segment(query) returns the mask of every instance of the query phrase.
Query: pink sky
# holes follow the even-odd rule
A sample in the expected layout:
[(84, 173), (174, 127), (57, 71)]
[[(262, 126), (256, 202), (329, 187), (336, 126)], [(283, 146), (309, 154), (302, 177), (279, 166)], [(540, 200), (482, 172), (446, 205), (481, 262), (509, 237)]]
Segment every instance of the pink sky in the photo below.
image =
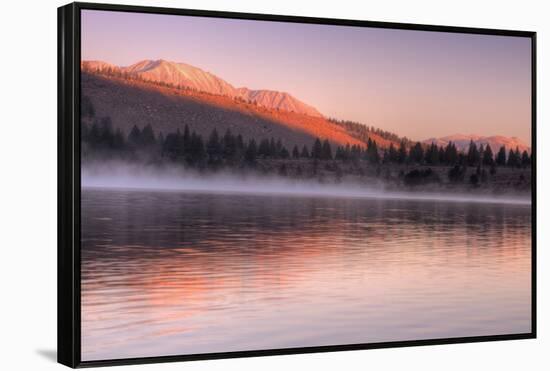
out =
[(82, 14), (82, 60), (102, 60), (119, 65), (128, 65), (144, 59), (163, 59), (188, 63), (208, 71), (238, 87), (286, 91), (303, 101), (314, 106), (326, 116), (357, 121), (418, 140), (458, 133), (467, 134), (515, 136), (530, 144), (531, 132), (531, 43), (530, 38), (336, 26), (241, 20), (84, 10)]

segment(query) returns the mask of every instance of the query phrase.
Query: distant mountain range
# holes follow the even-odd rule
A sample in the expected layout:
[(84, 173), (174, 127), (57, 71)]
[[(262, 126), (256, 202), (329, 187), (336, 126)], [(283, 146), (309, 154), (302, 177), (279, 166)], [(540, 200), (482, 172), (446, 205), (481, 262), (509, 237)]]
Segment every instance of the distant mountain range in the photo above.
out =
[(467, 151), (467, 150), (471, 140), (478, 146), (482, 144), (485, 146), (489, 144), (494, 153), (502, 146), (505, 146), (507, 150), (518, 148), (521, 152), (525, 150), (530, 151), (530, 146), (518, 138), (517, 137), (493, 136), (482, 136), (471, 134), (469, 135), (458, 134), (437, 138), (430, 138), (422, 142), (428, 144), (434, 143), (440, 146), (446, 146), (449, 142), (453, 142), (456, 146), (458, 150)]
[(184, 87), (207, 93), (242, 99), (270, 109), (282, 110), (317, 117), (323, 116), (317, 109), (299, 100), (288, 93), (269, 90), (252, 90), (245, 87), (236, 88), (224, 80), (212, 74), (192, 65), (167, 61), (159, 58), (159, 60), (144, 60), (126, 67), (117, 66), (103, 61), (82, 61), (82, 67), (84, 71), (117, 73), (138, 77), (145, 81), (160, 82), (175, 87)]

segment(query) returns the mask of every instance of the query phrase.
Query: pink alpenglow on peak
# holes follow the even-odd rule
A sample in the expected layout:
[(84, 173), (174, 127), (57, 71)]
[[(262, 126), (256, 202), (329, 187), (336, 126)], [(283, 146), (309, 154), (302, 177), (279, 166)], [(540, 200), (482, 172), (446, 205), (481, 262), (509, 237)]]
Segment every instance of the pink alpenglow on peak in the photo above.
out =
[(317, 117), (324, 116), (315, 108), (299, 100), (288, 93), (268, 90), (251, 90), (245, 87), (237, 88), (213, 74), (191, 65), (183, 63), (177, 63), (160, 59), (158, 60), (144, 60), (126, 67), (116, 66), (107, 62), (97, 61), (83, 61), (81, 65), (84, 71), (93, 72), (116, 72), (137, 76), (146, 81), (161, 83), (171, 86), (188, 88), (207, 93), (243, 99), (257, 104), (266, 108), (292, 112)]
[(525, 150), (530, 153), (531, 151), (531, 147), (520, 139), (516, 137), (508, 137), (499, 135), (489, 136), (484, 136), (472, 134), (468, 135), (460, 134), (456, 134), (438, 138), (430, 138), (422, 142), (428, 144), (434, 143), (439, 146), (446, 146), (449, 142), (453, 142), (456, 146), (458, 150), (464, 151), (467, 150), (471, 140), (477, 145), (487, 145), (488, 143), (494, 152), (503, 146), (508, 150), (518, 148), (521, 152)]

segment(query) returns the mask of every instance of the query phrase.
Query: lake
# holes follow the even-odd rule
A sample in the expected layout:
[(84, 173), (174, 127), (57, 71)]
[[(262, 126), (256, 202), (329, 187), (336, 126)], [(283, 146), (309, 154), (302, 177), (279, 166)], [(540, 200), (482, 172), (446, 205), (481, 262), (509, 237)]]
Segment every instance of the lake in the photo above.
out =
[(233, 194), (126, 190), (84, 189), (82, 193), (81, 299), (82, 327), (82, 360), (92, 360), (328, 345), (519, 333), (531, 332), (531, 205), (414, 200)]

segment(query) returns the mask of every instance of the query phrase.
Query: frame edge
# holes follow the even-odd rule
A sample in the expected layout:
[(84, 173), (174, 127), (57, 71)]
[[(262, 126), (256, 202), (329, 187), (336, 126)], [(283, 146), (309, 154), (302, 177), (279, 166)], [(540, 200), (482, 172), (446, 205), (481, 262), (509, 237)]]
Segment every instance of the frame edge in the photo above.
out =
[(537, 219), (537, 137), (537, 48), (537, 33), (532, 31), (531, 38), (531, 184), (532, 200), (531, 205), (532, 209), (531, 226), (532, 230), (531, 263), (531, 287), (532, 293), (531, 330), (534, 338), (537, 338), (537, 318), (538, 314), (537, 307)]
[(73, 3), (78, 8), (84, 10), (91, 10), (148, 13), (157, 14), (193, 16), (204, 17), (283, 22), (296, 23), (315, 24), (349, 26), (383, 28), (424, 31), (491, 35), (500, 36), (530, 37), (537, 32), (530, 30), (519, 30), (492, 28), (488, 28), (465, 26), (456, 26), (437, 24), (429, 24), (383, 21), (374, 21), (366, 19), (326, 18), (313, 16), (291, 15), (287, 15), (268, 13), (253, 13), (217, 10), (207, 10), (188, 8), (171, 8), (167, 7), (153, 6), (105, 3), (83, 2), (78, 1)]
[(75, 93), (75, 21), (76, 7), (74, 3), (57, 8), (58, 28), (58, 39), (57, 74), (58, 84), (57, 89), (58, 113), (57, 130), (58, 139), (57, 210), (57, 230), (58, 236), (57, 251), (57, 362), (72, 368), (78, 367), (80, 360), (79, 327), (78, 288), (79, 272), (77, 272), (75, 263), (78, 255), (75, 243), (75, 214), (74, 203), (75, 199), (74, 186), (75, 167), (74, 154), (74, 127), (76, 94)]

